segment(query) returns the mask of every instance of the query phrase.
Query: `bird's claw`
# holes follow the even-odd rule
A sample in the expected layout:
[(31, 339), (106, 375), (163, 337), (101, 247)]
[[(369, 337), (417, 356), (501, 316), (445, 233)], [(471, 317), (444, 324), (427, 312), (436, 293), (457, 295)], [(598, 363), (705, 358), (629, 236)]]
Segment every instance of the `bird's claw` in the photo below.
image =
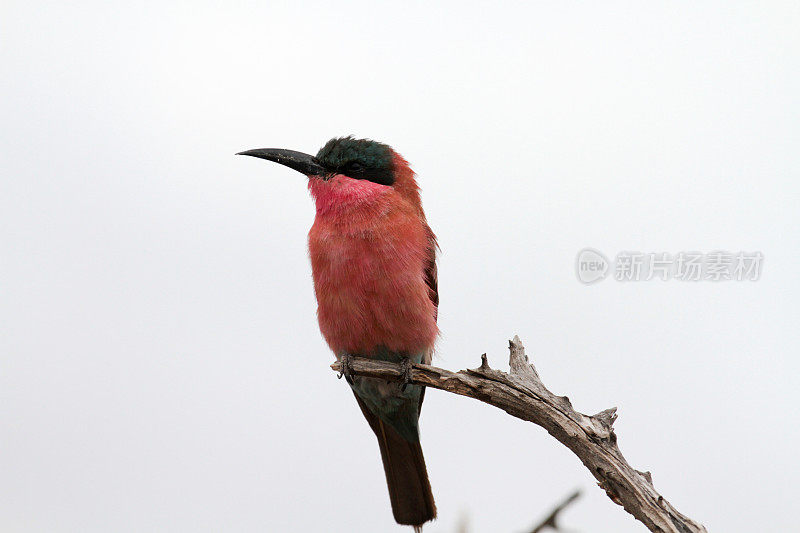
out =
[(340, 356), (341, 371), (336, 378), (340, 379), (344, 376), (348, 384), (353, 385), (353, 381), (352, 356), (348, 354), (344, 354)]
[(401, 392), (405, 392), (406, 388), (412, 381), (412, 373), (413, 365), (409, 357), (403, 357), (400, 363), (402, 370), (402, 381)]

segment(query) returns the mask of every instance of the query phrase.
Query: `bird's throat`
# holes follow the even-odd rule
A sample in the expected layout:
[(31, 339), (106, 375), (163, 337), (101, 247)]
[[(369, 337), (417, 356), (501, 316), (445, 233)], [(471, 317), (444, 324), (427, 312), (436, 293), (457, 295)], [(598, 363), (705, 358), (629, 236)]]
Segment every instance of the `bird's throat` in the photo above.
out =
[(317, 214), (321, 215), (345, 212), (362, 209), (370, 210), (379, 209), (382, 204), (381, 200), (386, 198), (393, 193), (392, 187), (365, 180), (357, 180), (338, 174), (327, 180), (323, 180), (311, 177), (308, 183), (309, 190), (315, 201)]

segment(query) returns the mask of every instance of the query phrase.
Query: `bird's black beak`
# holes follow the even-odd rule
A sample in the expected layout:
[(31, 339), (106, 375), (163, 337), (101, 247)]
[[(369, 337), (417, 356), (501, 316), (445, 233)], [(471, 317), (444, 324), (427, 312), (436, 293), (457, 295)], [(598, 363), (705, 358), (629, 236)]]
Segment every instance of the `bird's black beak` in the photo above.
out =
[(235, 155), (245, 155), (264, 159), (284, 165), (308, 176), (324, 176), (330, 173), (319, 162), (316, 158), (308, 154), (296, 151), (283, 149), (263, 148), (261, 149), (254, 149), (241, 152)]

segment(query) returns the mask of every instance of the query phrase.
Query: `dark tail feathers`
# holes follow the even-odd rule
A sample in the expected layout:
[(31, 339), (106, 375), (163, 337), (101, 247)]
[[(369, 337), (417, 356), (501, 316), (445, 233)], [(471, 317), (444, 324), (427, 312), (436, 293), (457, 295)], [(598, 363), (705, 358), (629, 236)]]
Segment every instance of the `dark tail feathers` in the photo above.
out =
[(436, 508), (421, 447), (419, 440), (411, 442), (402, 437), (396, 430), (373, 414), (356, 395), (360, 407), (377, 437), (383, 462), (394, 518), (400, 524), (418, 526), (436, 517)]

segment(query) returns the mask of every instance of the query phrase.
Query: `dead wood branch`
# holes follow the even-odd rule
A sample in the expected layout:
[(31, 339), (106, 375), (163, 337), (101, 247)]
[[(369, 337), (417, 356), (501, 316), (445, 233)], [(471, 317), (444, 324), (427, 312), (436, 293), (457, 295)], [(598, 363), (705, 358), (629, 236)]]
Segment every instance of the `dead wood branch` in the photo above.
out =
[(552, 510), (550, 514), (531, 530), (531, 533), (540, 533), (550, 527), (552, 530), (559, 531), (559, 528), (557, 523), (557, 519), (559, 515), (565, 508), (579, 497), (581, 493), (580, 490), (577, 490), (569, 496)]
[[(427, 365), (412, 365), (411, 382), (477, 399), (501, 409), (513, 416), (539, 425), (574, 453), (592, 474), (610, 498), (639, 520), (652, 532), (667, 533), (706, 533), (706, 528), (680, 513), (655, 490), (649, 472), (641, 472), (630, 466), (618, 448), (617, 439), (612, 426), (616, 418), (616, 408), (610, 408), (590, 416), (575, 411), (567, 397), (555, 395), (545, 387), (533, 365), (529, 363), (520, 339), (516, 337), (509, 342), (510, 356), (508, 373), (490, 368), (485, 353), (479, 368), (454, 372)], [(404, 378), (403, 367), (393, 363), (353, 357), (351, 361), (351, 374), (396, 381)], [(338, 362), (330, 366), (338, 373), (342, 368)]]

